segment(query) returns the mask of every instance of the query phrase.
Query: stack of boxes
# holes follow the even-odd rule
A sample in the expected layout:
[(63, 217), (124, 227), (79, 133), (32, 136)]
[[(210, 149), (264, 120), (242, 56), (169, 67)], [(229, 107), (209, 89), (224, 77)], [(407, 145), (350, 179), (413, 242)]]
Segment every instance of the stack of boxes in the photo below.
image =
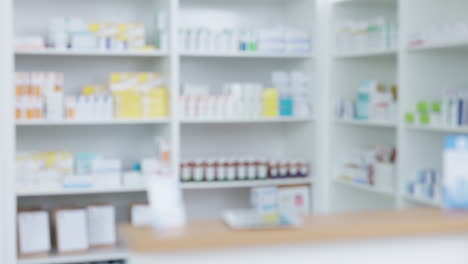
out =
[(169, 116), (169, 91), (164, 85), (164, 79), (161, 74), (141, 72), (137, 73), (111, 73), (110, 78), (110, 89), (105, 85), (85, 85), (80, 95), (70, 95), (64, 96), (63, 88), (64, 78), (62, 73), (50, 72), (43, 73), (39, 72), (28, 73), (19, 71), (16, 75), (16, 120), (49, 120), (53, 121), (62, 120), (96, 120), (101, 121), (114, 119), (143, 118), (164, 118)]
[(119, 119), (132, 118), (161, 118), (169, 116), (169, 92), (163, 85), (164, 81), (161, 74), (155, 73), (112, 73), (110, 76), (110, 89), (112, 92), (115, 99), (115, 118)]
[(20, 256), (31, 256), (48, 255), (54, 247), (59, 254), (81, 253), (93, 248), (112, 247), (116, 246), (117, 242), (116, 211), (114, 206), (107, 204), (93, 204), (85, 207), (70, 207), (56, 208), (50, 214), (47, 210), (37, 209), (19, 210), (18, 215), (18, 242)]
[(444, 91), (441, 98), (429, 100), (422, 100), (418, 101), (416, 107), (417, 111), (413, 112), (408, 112), (405, 116), (406, 122), (410, 124), (416, 124), (449, 127), (460, 127), (468, 125), (468, 97), (466, 91), (463, 89), (449, 89)]
[(375, 80), (365, 80), (361, 82), (355, 99), (340, 98), (337, 104), (337, 118), (346, 120), (353, 119), (367, 121), (383, 121), (392, 122), (396, 121), (397, 115), (398, 86), (394, 85), (386, 89), (382, 84)]
[(407, 194), (415, 198), (431, 200), (436, 202), (440, 202), (442, 198), (442, 179), (440, 170), (436, 169), (429, 169), (422, 169), (417, 172), (407, 183), (406, 188)]
[(18, 72), (16, 75), (16, 119), (29, 120), (39, 120), (44, 118), (48, 120), (57, 120), (62, 118), (64, 109), (63, 108), (64, 95), (63, 94), (63, 74), (55, 72), (34, 72), (30, 73), (26, 72)]
[(133, 50), (137, 51), (148, 50), (155, 50), (155, 46), (151, 45), (147, 45), (145, 25), (138, 23), (113, 23), (87, 22), (79, 18), (55, 18), (49, 23), (48, 38), (50, 46), (58, 50), (65, 50), (69, 49), (81, 51), (120, 51)]

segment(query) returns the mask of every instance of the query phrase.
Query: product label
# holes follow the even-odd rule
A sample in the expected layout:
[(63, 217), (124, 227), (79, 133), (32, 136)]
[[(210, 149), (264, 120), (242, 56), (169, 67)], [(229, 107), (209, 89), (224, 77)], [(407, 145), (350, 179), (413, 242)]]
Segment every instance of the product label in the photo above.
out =
[(290, 175), (293, 176), (298, 176), (298, 172), (299, 172), (298, 168), (295, 166), (291, 166), (290, 169)]
[(256, 174), (256, 167), (254, 165), (250, 165), (249, 167), (248, 165), (248, 178), (251, 179), (255, 179), (257, 175)]
[(268, 169), (266, 165), (262, 165), (258, 166), (258, 177), (262, 179), (267, 178), (268, 174)]
[(206, 170), (206, 180), (211, 181), (213, 181), (215, 178), (215, 168), (213, 167), (208, 167)]
[(280, 176), (282, 177), (286, 177), (288, 174), (288, 168), (286, 167), (281, 167), (279, 171), (280, 171)]
[(184, 167), (182, 170), (182, 179), (185, 181), (190, 181), (191, 179), (191, 171), (190, 167)]
[(271, 177), (278, 177), (279, 175), (278, 169), (274, 167), (270, 170)]
[(203, 180), (203, 168), (201, 166), (197, 166), (194, 171), (194, 179), (195, 181), (199, 181)]
[(226, 177), (225, 168), (224, 166), (219, 166), (217, 169), (216, 175), (218, 180), (225, 180)]
[(243, 179), (247, 178), (247, 167), (242, 165), (238, 167), (238, 178), (242, 180)]
[(228, 180), (234, 180), (236, 176), (236, 172), (235, 167), (231, 166), (230, 165), (227, 169), (227, 176)]

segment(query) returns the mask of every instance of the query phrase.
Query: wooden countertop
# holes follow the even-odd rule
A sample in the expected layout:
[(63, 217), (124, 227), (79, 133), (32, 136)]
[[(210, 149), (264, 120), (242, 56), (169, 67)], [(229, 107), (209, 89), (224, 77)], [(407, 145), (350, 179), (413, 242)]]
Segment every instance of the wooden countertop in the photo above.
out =
[(234, 231), (229, 229), (220, 221), (192, 223), (187, 226), (184, 234), (179, 237), (167, 239), (158, 238), (150, 227), (133, 227), (129, 225), (122, 225), (120, 229), (123, 239), (134, 252), (146, 253), (153, 252), (164, 252), (190, 250), (217, 249), (235, 247), (242, 247), (268, 245), (276, 245), (288, 243), (296, 243), (319, 242), (360, 239), (366, 239), (445, 234), (454, 233), (468, 233), (468, 212), (445, 212), (438, 210), (427, 209), (419, 210), (344, 214), (329, 216), (312, 216), (305, 219), (303, 227), (295, 229), (269, 230), (241, 231)]

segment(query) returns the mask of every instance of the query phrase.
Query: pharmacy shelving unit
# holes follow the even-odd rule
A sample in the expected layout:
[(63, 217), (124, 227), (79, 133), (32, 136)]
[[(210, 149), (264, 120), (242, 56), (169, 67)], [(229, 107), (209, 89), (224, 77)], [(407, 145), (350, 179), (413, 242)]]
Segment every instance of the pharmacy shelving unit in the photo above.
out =
[[(332, 181), (330, 211), (367, 210), (381, 208), (396, 208), (396, 191), (391, 192), (376, 189), (372, 186), (339, 180), (339, 167), (344, 155), (357, 148), (378, 145), (397, 146), (397, 122), (391, 122), (348, 120), (335, 119), (335, 123), (332, 128), (334, 143), (330, 145), (333, 155), (329, 165), (331, 174), (329, 176)], [(331, 60), (331, 70), (333, 77), (330, 87), (334, 93), (330, 102), (330, 108), (337, 104), (337, 98), (355, 98), (361, 80), (376, 80), (390, 86), (397, 83), (397, 66), (398, 50), (392, 49), (375, 51), (343, 53), (343, 51), (334, 52)], [(355, 1), (334, 1), (331, 22), (334, 26), (342, 21), (351, 19), (356, 20), (371, 19), (380, 16), (390, 19), (397, 19), (398, 1)], [(338, 49), (339, 45), (331, 44)], [(335, 40), (335, 36), (330, 36)]]
[[(178, 28), (188, 25), (213, 27), (213, 21), (220, 21), (222, 26), (234, 28), (272, 26), (282, 24), (302, 28), (314, 35), (317, 9), (315, 0), (290, 1), (286, 0), (225, 1), (203, 0), (139, 0), (135, 1), (119, 0), (86, 0), (79, 2), (56, 0), (7, 0), (0, 3), (0, 10), (13, 10), (14, 17), (9, 15), (4, 18), (11, 19), (0, 26), (1, 31), (10, 32), (4, 55), (10, 59), (5, 72), (9, 79), (2, 87), (11, 87), (14, 71), (59, 71), (65, 74), (65, 93), (77, 93), (83, 85), (91, 83), (106, 83), (110, 72), (155, 71), (164, 73), (171, 96), (171, 117), (166, 119), (66, 121), (17, 121), (7, 118), (9, 130), (2, 130), (2, 146), (7, 146), (0, 157), (8, 163), (8, 185), (11, 189), (4, 194), (9, 198), (10, 213), (14, 215), (17, 207), (39, 206), (46, 209), (72, 205), (83, 206), (92, 203), (101, 202), (113, 204), (116, 208), (118, 222), (128, 221), (128, 204), (146, 201), (146, 186), (74, 190), (28, 189), (20, 188), (15, 193), (14, 158), (17, 152), (58, 149), (74, 152), (87, 151), (97, 151), (110, 158), (122, 158), (125, 169), (144, 157), (155, 156), (154, 136), (169, 136), (171, 144), (171, 167), (175, 175), (179, 175), (179, 164), (182, 159), (243, 155), (250, 155), (305, 159), (313, 165), (313, 174), (317, 174), (315, 158), (316, 119), (311, 116), (304, 118), (284, 118), (249, 120), (238, 119), (226, 120), (185, 120), (178, 117), (180, 86), (186, 82), (206, 83), (212, 86), (219, 86), (227, 82), (259, 82), (270, 85), (270, 73), (277, 70), (292, 71), (305, 71), (313, 81), (316, 67), (315, 53), (295, 54), (181, 52), (178, 46)], [(14, 51), (12, 47), (14, 34), (39, 34), (46, 36), (48, 21), (55, 16), (66, 17), (80, 17), (90, 21), (118, 21), (141, 22), (145, 24), (149, 41), (154, 39), (156, 10), (160, 8), (165, 8), (168, 14), (169, 49), (160, 51), (130, 52), (58, 51), (49, 49), (41, 51)], [(246, 207), (250, 205), (249, 192), (251, 187), (302, 185), (310, 186), (312, 200), (315, 209), (313, 177), (288, 179), (220, 182), (194, 182), (182, 183), (189, 220), (218, 217), (223, 209)], [(86, 254), (67, 256), (51, 253), (49, 257), (21, 259), (16, 257), (16, 251), (13, 244), (6, 256), (9, 260), (0, 262), (28, 264), (73, 263), (125, 259), (127, 253), (120, 247), (107, 251), (91, 251)], [(1, 90), (1, 113), (13, 117), (13, 88)], [(14, 230), (7, 235), (14, 241), (15, 235)], [(8, 218), (11, 227), (15, 220), (13, 216)], [(316, 89), (314, 80), (309, 89)]]
[[(286, 158), (284, 157), (304, 158), (314, 163), (314, 152), (315, 120), (311, 117), (306, 118), (246, 120), (226, 120), (206, 119), (190, 120), (180, 119), (180, 159), (187, 160), (202, 158), (211, 158), (248, 156)], [(298, 54), (277, 54), (254, 52), (197, 52), (180, 50), (179, 54), (180, 64), (179, 80), (181, 85), (187, 83), (208, 84), (214, 93), (226, 83), (239, 82), (253, 82), (271, 85), (271, 71), (306, 71), (312, 81), (315, 68), (314, 53)], [(259, 28), (272, 25), (272, 19), (275, 25), (287, 25), (307, 30), (312, 36), (315, 30), (315, 0), (290, 1), (284, 0), (261, 0), (251, 1), (179, 0), (178, 24), (180, 28), (210, 27), (215, 29), (228, 28)], [(245, 207), (248, 203), (249, 195), (249, 187), (258, 186), (292, 184), (306, 184), (310, 186), (312, 197), (315, 190), (311, 184), (311, 179), (285, 179), (277, 182), (255, 181), (250, 182), (186, 183), (182, 185), (187, 202), (189, 215), (196, 217), (218, 217), (223, 208)], [(315, 89), (315, 82), (311, 82), (311, 89)], [(212, 25), (215, 20), (217, 25)]]
[[(72, 151), (87, 151), (98, 150), (110, 157), (117, 157), (131, 162), (153, 153), (153, 136), (160, 135), (170, 136), (172, 147), (172, 169), (177, 174), (181, 159), (226, 155), (282, 155), (288, 157), (306, 157), (313, 165), (313, 179), (287, 179), (273, 182), (261, 181), (183, 183), (188, 216), (193, 219), (217, 217), (223, 208), (244, 207), (249, 203), (249, 188), (256, 186), (310, 184), (314, 212), (326, 212), (420, 206), (440, 207), (440, 203), (409, 197), (404, 191), (407, 180), (421, 168), (440, 168), (442, 164), (443, 140), (446, 135), (468, 133), (468, 128), (453, 128), (405, 124), (403, 116), (407, 112), (414, 111), (417, 100), (441, 96), (442, 89), (468, 84), (467, 66), (468, 42), (447, 43), (413, 48), (406, 45), (411, 34), (429, 27), (468, 19), (468, 3), (464, 0), (344, 0), (340, 1), (318, 0), (253, 0), (249, 1), (187, 0), (86, 0), (78, 2), (58, 0), (0, 0), (0, 33), (5, 36), (0, 43), (0, 117), (3, 125), (0, 131), (0, 157), (1, 187), (0, 212), (7, 212), (0, 216), (0, 234), (8, 241), (15, 241), (15, 215), (17, 206), (39, 205), (49, 208), (66, 205), (106, 202), (116, 205), (118, 221), (128, 221), (126, 212), (129, 202), (145, 201), (145, 187), (88, 190), (71, 192), (44, 190), (15, 192), (14, 162), (16, 152), (26, 150), (66, 149)], [(66, 92), (73, 92), (86, 82), (105, 82), (110, 71), (159, 71), (166, 75), (171, 92), (172, 114), (177, 112), (181, 84), (188, 82), (205, 83), (215, 86), (228, 82), (259, 82), (270, 84), (269, 73), (274, 70), (302, 70), (310, 73), (313, 88), (314, 118), (254, 120), (184, 120), (175, 115), (166, 120), (141, 120), (73, 122), (14, 122), (13, 74), (15, 70), (60, 70), (66, 74)], [(156, 7), (168, 8), (170, 44), (167, 51), (141, 53), (63, 52), (50, 51), (30, 52), (13, 52), (13, 37), (15, 33), (45, 33), (48, 19), (54, 15), (83, 17), (87, 19), (110, 21), (118, 20), (143, 21), (151, 35)], [(212, 21), (220, 22), (219, 26), (240, 27), (287, 24), (309, 30), (313, 35), (314, 50), (312, 54), (280, 55), (245, 53), (204, 53), (181, 52), (178, 47), (178, 28), (186, 26), (209, 26)], [(339, 155), (348, 150), (372, 144), (396, 145), (398, 150), (397, 173), (398, 185), (395, 193), (335, 180), (334, 170)], [(400, 43), (398, 49), (378, 52), (342, 54), (334, 50), (334, 25), (339, 19), (375, 17), (381, 15), (397, 17), (400, 28)], [(398, 122), (392, 123), (335, 120), (334, 107), (338, 96), (350, 97), (355, 94), (360, 80), (376, 79), (388, 85), (397, 83), (399, 87)], [(96, 252), (70, 257), (54, 255), (44, 259), (22, 259), (16, 262), (26, 264), (87, 262), (125, 257), (125, 251), (118, 248), (111, 253)], [(13, 263), (17, 260), (15, 243), (7, 243), (0, 251), (0, 263)]]
[[(414, 112), (416, 108), (416, 103), (421, 100), (430, 100), (441, 98), (445, 89), (456, 89), (467, 85), (468, 77), (465, 70), (468, 66), (468, 46), (466, 42), (443, 42), (411, 48), (408, 44), (410, 39), (415, 33), (427, 30), (430, 24), (435, 27), (468, 20), (468, 1), (459, 0), (437, 1), (414, 0), (416, 1), (400, 1), (400, 18), (402, 39), (400, 53), (401, 105), (400, 109), (401, 115), (408, 112)], [(408, 180), (412, 177), (421, 169), (442, 169), (443, 143), (445, 136), (453, 134), (466, 134), (468, 129), (464, 128), (427, 125), (409, 125), (402, 122), (400, 129), (399, 143), (400, 157), (400, 198), (399, 205), (402, 207), (426, 204), (432, 206), (441, 205), (431, 201), (415, 200), (407, 196), (404, 188)]]
[[(88, 151), (97, 151), (110, 158), (121, 158), (124, 162), (124, 167), (128, 168), (142, 158), (154, 156), (154, 136), (168, 137), (176, 150), (178, 146), (178, 125), (175, 119), (161, 119), (66, 121), (14, 121), (15, 132), (13, 136), (16, 152), (61, 149), (73, 152)], [(15, 71), (59, 71), (65, 74), (65, 94), (78, 93), (83, 85), (91, 83), (108, 83), (109, 72), (147, 72), (151, 71), (164, 73), (168, 87), (177, 87), (178, 58), (173, 50), (111, 52), (105, 51), (58, 51), (49, 49), (41, 51), (16, 51), (10, 54), (14, 55)], [(55, 16), (68, 17), (80, 17), (90, 21), (131, 21), (144, 23), (149, 41), (153, 43), (157, 9), (175, 10), (174, 1), (164, 0), (149, 1), (145, 0), (137, 1), (87, 1), (77, 2), (49, 0), (34, 1), (12, 0), (14, 11), (13, 34), (39, 34), (46, 36), (48, 21)], [(48, 209), (71, 205), (82, 206), (98, 202), (113, 204), (116, 208), (117, 222), (128, 221), (128, 207), (130, 203), (146, 201), (145, 187), (124, 187), (108, 189), (72, 190), (26, 190), (18, 188), (16, 204), (18, 208), (36, 206)], [(28, 258), (18, 258), (17, 263), (29, 264), (82, 263), (125, 259), (127, 255), (122, 247), (107, 250), (92, 250), (86, 253), (67, 256), (51, 253), (48, 257)], [(175, 30), (173, 12), (169, 12), (168, 32)], [(6, 263), (14, 263), (11, 257)], [(176, 158), (172, 166), (176, 167)]]

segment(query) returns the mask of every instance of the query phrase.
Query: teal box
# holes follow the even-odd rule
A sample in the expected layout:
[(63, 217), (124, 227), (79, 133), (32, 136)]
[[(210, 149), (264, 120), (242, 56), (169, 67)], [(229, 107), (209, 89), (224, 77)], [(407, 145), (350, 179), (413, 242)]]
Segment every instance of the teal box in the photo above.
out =
[(75, 171), (77, 175), (87, 174), (91, 173), (92, 169), (92, 163), (93, 161), (102, 157), (102, 153), (92, 152), (82, 152), (80, 153), (76, 153), (75, 156)]

